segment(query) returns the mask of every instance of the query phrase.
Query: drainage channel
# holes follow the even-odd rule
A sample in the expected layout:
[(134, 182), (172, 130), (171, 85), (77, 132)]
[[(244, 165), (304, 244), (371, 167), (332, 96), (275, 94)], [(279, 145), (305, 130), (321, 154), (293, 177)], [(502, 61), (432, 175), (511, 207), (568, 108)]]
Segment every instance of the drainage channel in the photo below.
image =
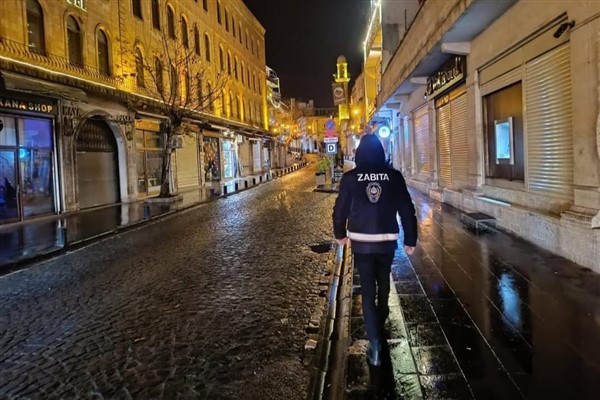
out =
[[(344, 398), (346, 359), (348, 346), (350, 322), (352, 278), (349, 259), (350, 252), (348, 246), (335, 246), (334, 271), (329, 293), (326, 321), (320, 339), (320, 350), (316, 358), (317, 369), (310, 399), (315, 400), (335, 400)], [(311, 246), (311, 250), (324, 253), (332, 249), (331, 243), (322, 243)]]

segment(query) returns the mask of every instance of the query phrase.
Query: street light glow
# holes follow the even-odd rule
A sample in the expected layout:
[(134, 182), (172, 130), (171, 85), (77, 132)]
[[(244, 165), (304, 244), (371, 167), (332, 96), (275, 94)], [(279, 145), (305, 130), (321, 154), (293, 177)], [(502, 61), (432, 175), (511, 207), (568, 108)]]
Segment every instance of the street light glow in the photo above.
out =
[(377, 132), (380, 138), (384, 139), (388, 137), (389, 137), (390, 133), (391, 133), (389, 128), (386, 126), (381, 126), (378, 130), (378, 132)]

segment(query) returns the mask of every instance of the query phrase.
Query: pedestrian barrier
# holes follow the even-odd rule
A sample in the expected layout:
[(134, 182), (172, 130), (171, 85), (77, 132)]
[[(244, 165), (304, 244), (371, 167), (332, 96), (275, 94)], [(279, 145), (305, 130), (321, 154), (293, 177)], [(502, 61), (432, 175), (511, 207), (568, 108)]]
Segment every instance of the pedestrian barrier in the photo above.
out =
[(317, 375), (312, 385), (312, 394), (310, 398), (314, 400), (329, 399), (335, 400), (343, 398), (344, 391), (344, 365), (348, 346), (351, 309), (351, 292), (352, 288), (350, 263), (346, 259), (350, 260), (351, 254), (347, 246), (338, 245), (336, 251), (335, 266), (329, 298), (325, 331), (321, 337), (323, 344), (318, 359), (318, 370)]

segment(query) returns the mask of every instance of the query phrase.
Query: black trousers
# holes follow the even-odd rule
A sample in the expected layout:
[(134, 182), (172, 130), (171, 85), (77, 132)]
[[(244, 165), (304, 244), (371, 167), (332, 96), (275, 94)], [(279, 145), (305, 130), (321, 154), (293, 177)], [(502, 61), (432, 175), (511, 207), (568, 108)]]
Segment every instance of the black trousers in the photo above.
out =
[(390, 279), (391, 265), (394, 257), (394, 253), (384, 254), (364, 254), (354, 253), (354, 264), (359, 272), (361, 287), (363, 316), (369, 340), (382, 340), (380, 329), (389, 313), (388, 300), (390, 289)]

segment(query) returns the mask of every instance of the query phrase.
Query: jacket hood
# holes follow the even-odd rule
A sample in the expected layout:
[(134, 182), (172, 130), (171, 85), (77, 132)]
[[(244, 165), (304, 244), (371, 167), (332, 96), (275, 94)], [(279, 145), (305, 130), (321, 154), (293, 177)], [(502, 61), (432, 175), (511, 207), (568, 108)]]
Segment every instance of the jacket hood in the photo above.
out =
[(356, 151), (355, 162), (357, 167), (378, 166), (385, 166), (385, 153), (382, 145), (378, 137), (374, 134), (367, 134), (362, 137), (359, 145)]

